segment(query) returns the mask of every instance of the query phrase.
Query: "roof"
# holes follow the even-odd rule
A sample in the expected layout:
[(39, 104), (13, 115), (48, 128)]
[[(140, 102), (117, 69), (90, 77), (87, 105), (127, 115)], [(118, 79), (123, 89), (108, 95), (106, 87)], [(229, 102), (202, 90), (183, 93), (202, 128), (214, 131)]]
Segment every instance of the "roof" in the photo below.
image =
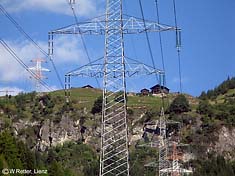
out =
[(90, 85), (86, 85), (81, 88), (94, 88)]
[(161, 86), (158, 84), (150, 88), (152, 90), (158, 88), (162, 87), (160, 88), (163, 89), (170, 90), (170, 89), (164, 86)]
[(141, 89), (141, 93), (143, 91), (149, 91), (149, 89), (143, 88), (145, 89)]

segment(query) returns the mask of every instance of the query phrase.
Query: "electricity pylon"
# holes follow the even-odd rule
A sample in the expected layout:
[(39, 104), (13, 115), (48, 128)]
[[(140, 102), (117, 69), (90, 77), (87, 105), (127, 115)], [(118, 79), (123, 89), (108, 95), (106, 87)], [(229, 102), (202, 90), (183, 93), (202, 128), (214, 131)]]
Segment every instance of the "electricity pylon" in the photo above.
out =
[(16, 92), (12, 90), (6, 90), (8, 89), (4, 90), (0, 90), (0, 92), (6, 93), (5, 94), (7, 97), (9, 94), (10, 93)]
[(45, 75), (44, 77), (43, 72), (50, 72), (50, 70), (46, 68), (43, 68), (42, 66), (42, 62), (46, 62), (45, 61), (44, 59), (37, 58), (39, 59), (35, 59), (31, 60), (33, 62), (37, 64), (33, 67), (29, 67), (29, 70), (33, 71), (33, 72), (35, 75), (34, 80), (35, 78), (35, 89), (38, 93), (39, 92), (41, 91), (40, 82), (41, 80), (45, 78)]
[(182, 146), (189, 146), (186, 144), (179, 144), (178, 142), (172, 141), (171, 141), (169, 145), (172, 148), (171, 155), (169, 155), (168, 154), (167, 159), (169, 162), (168, 167), (165, 167), (161, 169), (161, 173), (163, 176), (163, 172), (166, 176), (178, 176), (189, 175), (193, 173), (192, 170), (186, 169), (181, 167), (180, 163), (178, 162), (181, 160), (183, 160), (182, 154), (181, 156), (179, 152), (178, 153), (177, 147)]
[(162, 108), (161, 111), (159, 123), (160, 132), (159, 141), (160, 139), (159, 148), (159, 163), (158, 168), (159, 176), (166, 176), (169, 174), (161, 171), (166, 168), (167, 168), (169, 164), (167, 160), (168, 150), (168, 141), (166, 137), (166, 121), (164, 112), (164, 108)]
[[(70, 88), (70, 76), (86, 76), (103, 78), (103, 98), (102, 111), (101, 134), (100, 176), (118, 175), (123, 176), (129, 176), (129, 164), (128, 141), (128, 133), (126, 113), (126, 108), (127, 104), (126, 97), (126, 77), (143, 74), (159, 74), (160, 76), (165, 75), (163, 71), (155, 69), (144, 64), (127, 58), (124, 54), (124, 41), (123, 34), (137, 34), (149, 32), (178, 31), (176, 27), (161, 24), (151, 21), (145, 21), (142, 19), (123, 15), (122, 6), (122, 0), (106, 0), (106, 15), (94, 19), (88, 22), (79, 23), (75, 24), (55, 30), (49, 32), (49, 55), (52, 56), (53, 52), (53, 36), (57, 34), (72, 34), (95, 35), (105, 35), (105, 51), (103, 60), (97, 60), (93, 62), (72, 71), (66, 74), (66, 82), (65, 84), (66, 88)], [(129, 59), (131, 63), (127, 63)]]

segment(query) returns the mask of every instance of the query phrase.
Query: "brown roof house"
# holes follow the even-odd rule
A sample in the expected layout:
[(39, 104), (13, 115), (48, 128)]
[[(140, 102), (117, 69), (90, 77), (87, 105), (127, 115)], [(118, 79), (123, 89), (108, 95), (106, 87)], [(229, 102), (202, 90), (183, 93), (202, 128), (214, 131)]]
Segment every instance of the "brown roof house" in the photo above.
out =
[(148, 96), (150, 92), (148, 89), (145, 88), (140, 91), (141, 93), (141, 95), (146, 96)]
[(150, 88), (151, 89), (151, 93), (154, 95), (157, 95), (162, 93), (167, 94), (168, 94), (170, 89), (167, 88), (167, 87), (159, 85), (159, 84), (156, 85)]

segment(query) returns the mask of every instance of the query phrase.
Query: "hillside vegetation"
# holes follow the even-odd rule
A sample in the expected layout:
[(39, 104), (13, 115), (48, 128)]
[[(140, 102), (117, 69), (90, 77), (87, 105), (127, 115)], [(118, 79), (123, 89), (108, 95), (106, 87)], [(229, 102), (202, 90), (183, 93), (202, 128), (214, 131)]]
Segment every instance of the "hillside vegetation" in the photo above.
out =
[[(0, 168), (39, 169), (45, 169), (49, 171), (47, 175), (56, 176), (62, 175), (71, 176), (94, 176), (99, 174), (99, 156), (100, 120), (101, 114), (100, 110), (102, 101), (102, 92), (100, 89), (80, 88), (73, 88), (71, 91), (70, 103), (65, 102), (64, 91), (57, 91), (46, 94), (38, 94), (34, 92), (28, 93), (22, 93), (16, 96), (10, 96), (0, 97)], [(230, 134), (221, 134), (226, 129), (235, 135), (235, 78), (229, 78), (214, 89), (204, 92), (197, 98), (187, 95), (169, 94), (168, 98), (165, 98), (165, 113), (168, 120), (181, 125), (168, 125), (167, 135), (171, 138), (178, 137), (181, 143), (185, 143), (190, 144), (190, 155), (192, 155), (185, 164), (190, 165), (194, 170), (193, 176), (231, 176), (235, 175), (235, 150), (227, 146), (235, 146), (235, 141), (227, 141), (221, 142), (221, 136)], [(158, 120), (162, 104), (162, 98), (154, 96), (128, 95), (128, 123), (131, 142), (130, 149), (130, 169), (131, 175), (141, 176), (145, 175), (150, 176), (155, 176), (157, 172), (155, 167), (144, 167), (149, 163), (153, 162), (157, 163), (158, 155), (158, 149), (149, 147), (140, 147), (140, 144), (147, 144), (152, 138), (152, 134), (145, 135), (143, 128), (145, 124)]]

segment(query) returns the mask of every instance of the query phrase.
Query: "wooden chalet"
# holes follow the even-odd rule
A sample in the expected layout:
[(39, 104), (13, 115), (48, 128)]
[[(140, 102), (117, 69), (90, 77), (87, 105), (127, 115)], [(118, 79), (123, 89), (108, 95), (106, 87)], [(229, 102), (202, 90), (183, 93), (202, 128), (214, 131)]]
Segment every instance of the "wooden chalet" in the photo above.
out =
[(141, 93), (141, 95), (145, 96), (149, 95), (150, 91), (147, 89), (145, 88), (140, 91)]
[(151, 93), (154, 95), (155, 94), (159, 94), (163, 93), (168, 94), (170, 89), (164, 86), (162, 86), (158, 84), (150, 88), (151, 89)]

